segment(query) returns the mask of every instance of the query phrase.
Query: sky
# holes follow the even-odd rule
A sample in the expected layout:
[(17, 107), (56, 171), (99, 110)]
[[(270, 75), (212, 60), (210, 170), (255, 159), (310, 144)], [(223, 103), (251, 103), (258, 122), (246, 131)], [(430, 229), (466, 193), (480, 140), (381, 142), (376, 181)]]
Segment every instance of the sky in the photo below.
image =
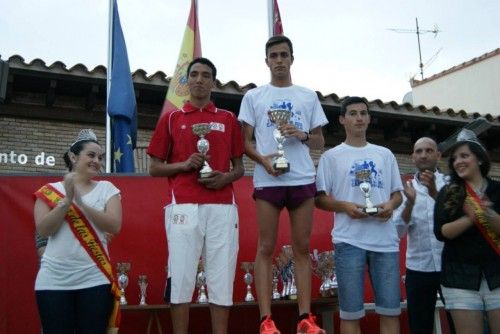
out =
[[(420, 80), (417, 36), (414, 32), (404, 33), (389, 29), (415, 29), (415, 19), (418, 18), (421, 34), (422, 59), (425, 78), (500, 47), (500, 0), (278, 0), (284, 32), (293, 42), (295, 60), (292, 66), (292, 82), (320, 92), (324, 95), (334, 93), (340, 97), (357, 95), (372, 99), (401, 102), (404, 95), (411, 90), (409, 79), (414, 76)], [(0, 56), (4, 60), (15, 54), (22, 56), (27, 63), (39, 57), (48, 65), (61, 60), (69, 68), (81, 62), (90, 70), (99, 65), (107, 65), (109, 1), (105, 0), (0, 0)], [(242, 86), (252, 82), (259, 85), (269, 82), (269, 72), (265, 62), (264, 46), (268, 36), (267, 13), (267, 0), (198, 0), (198, 14), (203, 56), (212, 60), (217, 67), (219, 80), (223, 83), (233, 80)], [(118, 0), (119, 12), (127, 46), (131, 72), (141, 68), (151, 75), (161, 70), (168, 76), (173, 76), (189, 12), (190, 0)], [(424, 31), (436, 28), (441, 31), (436, 35)]]

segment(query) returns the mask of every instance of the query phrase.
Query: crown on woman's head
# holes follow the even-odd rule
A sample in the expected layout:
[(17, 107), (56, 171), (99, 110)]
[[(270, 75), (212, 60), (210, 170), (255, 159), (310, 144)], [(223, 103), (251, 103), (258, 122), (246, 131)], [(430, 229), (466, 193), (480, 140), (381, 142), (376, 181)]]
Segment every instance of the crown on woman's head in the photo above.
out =
[(464, 128), (459, 132), (457, 136), (456, 143), (465, 142), (475, 143), (477, 145), (482, 149), (486, 152), (486, 150), (482, 144), (478, 139), (474, 131), (467, 129)]
[(82, 129), (79, 133), (76, 139), (71, 145), (70, 147), (74, 146), (77, 143), (83, 141), (93, 141), (98, 142), (97, 137), (92, 129)]

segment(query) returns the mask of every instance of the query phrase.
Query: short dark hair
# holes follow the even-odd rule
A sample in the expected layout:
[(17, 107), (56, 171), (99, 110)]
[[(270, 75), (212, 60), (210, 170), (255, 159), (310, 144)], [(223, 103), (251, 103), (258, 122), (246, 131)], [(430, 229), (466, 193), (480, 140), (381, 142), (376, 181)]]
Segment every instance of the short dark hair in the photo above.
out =
[(294, 57), (293, 56), (293, 48), (291, 40), (287, 37), (283, 35), (277, 35), (269, 38), (265, 46), (265, 50), (266, 58), (268, 53), (268, 49), (273, 46), (278, 44), (285, 43), (289, 46), (290, 52), (290, 56)]
[(369, 109), (368, 102), (363, 98), (355, 96), (354, 96), (346, 98), (342, 103), (341, 106), (340, 114), (343, 116), (345, 116), (347, 109), (348, 106), (354, 104), (360, 103), (364, 103), (366, 106), (368, 111)]
[(199, 63), (203, 64), (211, 68), (212, 72), (212, 77), (214, 81), (216, 78), (217, 71), (215, 66), (209, 59), (201, 57), (200, 57), (192, 60), (189, 64), (187, 70), (187, 76), (189, 76), (191, 68), (194, 64)]

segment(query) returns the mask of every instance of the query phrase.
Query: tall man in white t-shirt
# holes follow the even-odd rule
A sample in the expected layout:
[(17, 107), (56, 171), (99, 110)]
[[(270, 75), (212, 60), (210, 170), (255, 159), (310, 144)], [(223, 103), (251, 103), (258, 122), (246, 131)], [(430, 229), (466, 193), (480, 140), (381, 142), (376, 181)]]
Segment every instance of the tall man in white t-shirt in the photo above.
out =
[[(350, 97), (343, 101), (339, 121), (344, 126), (346, 137), (343, 143), (325, 152), (320, 159), (317, 175), (317, 189), (316, 206), (322, 209), (335, 212), (335, 222), (332, 235), (335, 246), (336, 273), (338, 281), (338, 287), (341, 323), (341, 334), (360, 333), (359, 319), (365, 316), (364, 303), (364, 268), (368, 267), (371, 282), (375, 295), (376, 312), (380, 315), (380, 333), (388, 334), (399, 333), (400, 296), (399, 249), (399, 238), (391, 218), (393, 211), (400, 205), (402, 197), (400, 192), (403, 188), (396, 159), (389, 149), (384, 147), (368, 143), (366, 136), (367, 129), (370, 123), (370, 115), (366, 101), (358, 97)], [(368, 192), (370, 201), (376, 209), (370, 208), (365, 197)]]
[(407, 233), (406, 272), (406, 279), (405, 279), (409, 325), (412, 334), (420, 334), (433, 333), (434, 313), (438, 292), (440, 288), (441, 256), (443, 243), (437, 240), (433, 232), (435, 199), (439, 191), (445, 184), (445, 176), (436, 167), (441, 156), (436, 143), (432, 138), (422, 137), (415, 142), (411, 158), (417, 170), (413, 180), (408, 180), (404, 186), (404, 197), (403, 204), (396, 210), (394, 217), (399, 236), (403, 237)]
[[(238, 119), (243, 122), (243, 128), (246, 154), (256, 162), (254, 173), (254, 196), (256, 203), (259, 237), (255, 262), (255, 282), (261, 318), (260, 334), (280, 334), (271, 318), (272, 274), (272, 262), (278, 230), (280, 212), (285, 206), (288, 210), (290, 219), (298, 298), (299, 314), (298, 333), (319, 334), (325, 332), (315, 324), (314, 317), (310, 315), (311, 285), (311, 272), (309, 252), (309, 245), (316, 189), (315, 184), (315, 168), (308, 149), (321, 149), (324, 145), (324, 139), (321, 128), (327, 121), (315, 91), (292, 84), (290, 69), (293, 62), (293, 49), (291, 41), (286, 36), (273, 36), (266, 43), (266, 63), (270, 70), (271, 80), (269, 84), (248, 91), (243, 98)], [(279, 127), (279, 131), (286, 139), (284, 146), (285, 155), (289, 162), (290, 168), (288, 172), (277, 170), (273, 165), (273, 160), (277, 155), (277, 145), (273, 136), (274, 125), (269, 119), (268, 112), (275, 108), (288, 110), (291, 114), (290, 122)], [(256, 144), (252, 143), (254, 135)]]

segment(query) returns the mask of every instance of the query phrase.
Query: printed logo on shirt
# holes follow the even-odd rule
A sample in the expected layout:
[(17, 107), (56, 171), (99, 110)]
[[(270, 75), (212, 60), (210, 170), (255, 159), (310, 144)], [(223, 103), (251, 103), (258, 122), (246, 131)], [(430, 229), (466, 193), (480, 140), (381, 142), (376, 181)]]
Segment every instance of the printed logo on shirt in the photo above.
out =
[(187, 222), (187, 215), (183, 214), (174, 214), (172, 223), (175, 225), (185, 225)]
[(212, 131), (216, 131), (225, 132), (225, 124), (216, 122), (211, 122), (210, 125), (210, 127)]
[(361, 182), (364, 182), (358, 177), (356, 177), (356, 174), (363, 170), (369, 171), (369, 177), (368, 181), (372, 187), (383, 189), (384, 187), (383, 179), (382, 178), (383, 174), (381, 170), (377, 168), (376, 164), (372, 160), (368, 159), (361, 159), (363, 160), (358, 160), (353, 163), (350, 169), (349, 173), (351, 180), (351, 187), (358, 187)]

